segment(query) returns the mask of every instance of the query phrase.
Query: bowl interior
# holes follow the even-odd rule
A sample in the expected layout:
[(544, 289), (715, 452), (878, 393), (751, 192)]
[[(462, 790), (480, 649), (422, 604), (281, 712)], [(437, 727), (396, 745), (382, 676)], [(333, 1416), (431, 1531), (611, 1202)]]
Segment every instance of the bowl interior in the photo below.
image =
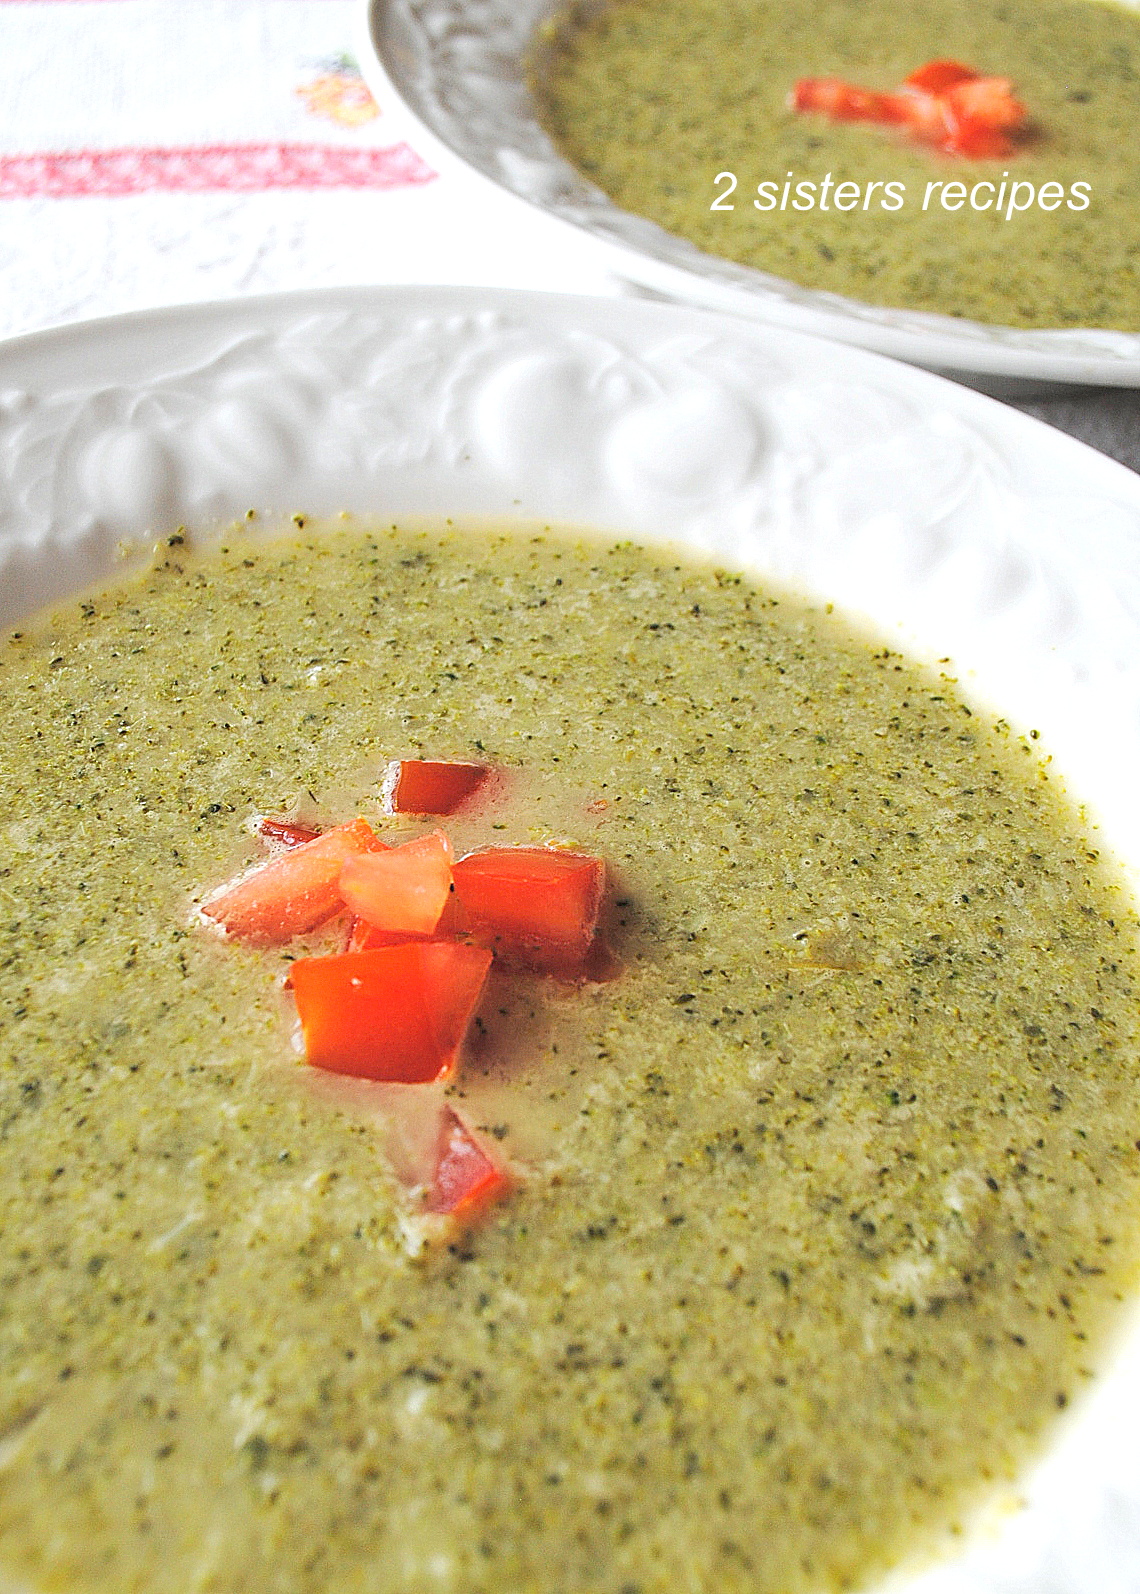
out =
[[(148, 314), (33, 336), (1, 347), (0, 590), (5, 624), (118, 569), (122, 548), (184, 525), (205, 529), (254, 510), (265, 520), (344, 512), (581, 524), (649, 540), (666, 539), (841, 606), (859, 623), (956, 676), (967, 696), (1000, 709), (1017, 729), (1038, 731), (1074, 791), (1092, 806), (1110, 843), (1140, 881), (1140, 829), (1134, 811), (1140, 772), (1140, 480), (1097, 454), (969, 391), (856, 350), (686, 309), (513, 293), (412, 289), (339, 291)], [(1140, 1566), (1140, 1487), (1127, 1445), (1140, 1415), (1140, 1335), (1135, 1335), (1026, 1490), (1027, 1507), (992, 1540), (976, 1540), (964, 1560), (912, 1582), (912, 1590), (1032, 1590), (1064, 1567), (1063, 1594), (1111, 1588), (1123, 1554)]]

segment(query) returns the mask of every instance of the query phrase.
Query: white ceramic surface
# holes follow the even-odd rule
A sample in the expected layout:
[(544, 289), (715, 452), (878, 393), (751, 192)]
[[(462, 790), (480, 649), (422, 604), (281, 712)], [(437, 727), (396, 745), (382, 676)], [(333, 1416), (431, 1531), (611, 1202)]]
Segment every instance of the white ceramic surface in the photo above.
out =
[[(506, 516), (587, 524), (644, 538), (668, 537), (835, 603), (888, 639), (957, 673), (967, 694), (1040, 736), (1074, 789), (1101, 817), (1107, 838), (1140, 878), (1140, 478), (1069, 439), (987, 399), (908, 367), (809, 337), (670, 306), (513, 293), (420, 288), (334, 291), (157, 312), (41, 333), (0, 346), (0, 620), (7, 623), (116, 569), (121, 541), (234, 517), (252, 506), (268, 516), (350, 510), (388, 515)], [(904, 1582), (910, 1594), (1134, 1594), (1140, 1586), (1140, 1331), (1132, 1334), (1024, 1489), (1024, 1504), (977, 1533), (953, 1560)]]
[(994, 326), (938, 314), (879, 308), (796, 284), (707, 253), (645, 219), (622, 210), (562, 157), (536, 120), (521, 65), (536, 26), (558, 8), (562, 0), (359, 0), (358, 57), (373, 93), (389, 112), (402, 103), (410, 140), (441, 171), (461, 165), (578, 233), (591, 236), (616, 283), (693, 305), (724, 310), (776, 325), (820, 334), (1010, 391), (1012, 382), (1140, 387), (1140, 334), (1080, 329), (1033, 331)]

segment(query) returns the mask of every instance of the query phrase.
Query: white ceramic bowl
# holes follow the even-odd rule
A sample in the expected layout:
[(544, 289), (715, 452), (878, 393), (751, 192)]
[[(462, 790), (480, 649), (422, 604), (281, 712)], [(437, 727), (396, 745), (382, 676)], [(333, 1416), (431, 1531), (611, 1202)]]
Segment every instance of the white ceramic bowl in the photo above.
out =
[(821, 334), (1008, 392), (1048, 383), (1140, 387), (1140, 334), (1090, 329), (1023, 331), (938, 314), (873, 307), (839, 295), (813, 290), (710, 254), (618, 206), (563, 159), (536, 119), (521, 65), (536, 26), (558, 8), (559, 0), (359, 0), (358, 51), (363, 73), (386, 112), (400, 104), (416, 148), (442, 172), (461, 165), (596, 244), (598, 259), (618, 285), (692, 305), (718, 309), (779, 326)]
[[(38, 606), (115, 572), (123, 540), (231, 519), (253, 506), (267, 516), (341, 511), (574, 522), (647, 539), (664, 536), (835, 603), (919, 656), (950, 661), (966, 692), (1040, 734), (1074, 790), (1098, 812), (1108, 839), (1140, 881), (1140, 478), (1066, 437), (976, 394), (904, 365), (817, 339), (682, 308), (619, 301), (456, 289), (339, 290), (143, 314), (41, 333), (0, 345), (0, 620), (12, 624)], [(976, 1533), (956, 1559), (905, 1581), (910, 1594), (1126, 1594), (1140, 1587), (1140, 1472), (1133, 1459), (1140, 1418), (1140, 1332), (1131, 1334), (994, 1534)]]

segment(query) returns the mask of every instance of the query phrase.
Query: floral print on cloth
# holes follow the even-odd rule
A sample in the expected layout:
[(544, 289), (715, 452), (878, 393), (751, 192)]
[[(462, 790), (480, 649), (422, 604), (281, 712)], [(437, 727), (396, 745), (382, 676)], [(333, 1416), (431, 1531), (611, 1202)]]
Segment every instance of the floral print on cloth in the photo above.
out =
[(296, 91), (310, 113), (346, 127), (362, 126), (379, 116), (380, 110), (363, 79), (355, 59), (348, 54), (340, 54), (322, 63), (316, 76), (298, 87)]

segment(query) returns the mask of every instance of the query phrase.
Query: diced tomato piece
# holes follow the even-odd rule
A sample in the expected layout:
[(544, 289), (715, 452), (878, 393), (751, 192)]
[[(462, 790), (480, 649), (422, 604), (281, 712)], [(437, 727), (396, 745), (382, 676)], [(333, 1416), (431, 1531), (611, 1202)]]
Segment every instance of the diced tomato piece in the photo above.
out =
[(958, 62), (947, 59), (937, 59), (924, 64), (906, 77), (902, 86), (915, 89), (931, 95), (940, 95), (955, 84), (975, 79), (979, 76), (973, 69)]
[(916, 90), (907, 92), (899, 97), (905, 103), (905, 119), (913, 134), (922, 142), (941, 147), (956, 130), (957, 123), (950, 113), (944, 98)]
[(487, 779), (491, 772), (489, 766), (477, 763), (412, 760), (399, 760), (390, 764), (384, 782), (384, 790), (390, 812), (429, 815), (448, 815), (456, 811)]
[(257, 819), (255, 828), (259, 837), (269, 845), (287, 849), (305, 844), (318, 838), (321, 833), (318, 829), (296, 823), (261, 816)]
[(346, 861), (340, 877), (339, 892), (352, 911), (379, 930), (407, 935), (430, 935), (435, 930), (451, 892), (453, 852), (449, 839), (437, 830), (386, 851), (353, 857)]
[(995, 129), (1007, 131), (1014, 130), (1024, 122), (1026, 115), (1025, 106), (1013, 96), (1011, 79), (996, 77), (980, 77), (957, 84), (946, 91), (944, 97), (955, 113), (964, 119), (986, 124)]
[(953, 115), (964, 124), (968, 123), (1000, 132), (1010, 132), (1021, 126), (1027, 117), (1024, 105), (1013, 96), (1011, 80), (1003, 78), (978, 78), (971, 81), (960, 83), (947, 90), (943, 97)]
[(354, 916), (350, 921), (346, 935), (344, 950), (348, 952), (358, 952), (386, 946), (400, 945), (412, 940), (424, 940), (433, 938), (428, 936), (415, 936), (404, 933), (380, 930), (362, 918)]
[(1014, 98), (1009, 79), (975, 77), (953, 84), (940, 94), (932, 95), (916, 92), (909, 97), (909, 121), (918, 137), (948, 152), (968, 155), (977, 158), (1006, 156), (1015, 148), (1007, 135), (1024, 124), (1026, 114), (1024, 106)]
[[(950, 90), (943, 96), (914, 95), (910, 103), (910, 125), (918, 138), (947, 152), (963, 154), (977, 158), (1007, 156), (1015, 148), (1007, 133), (1020, 126), (1024, 118), (1024, 108), (1009, 94), (973, 93), (991, 80), (978, 80)], [(972, 104), (978, 107), (976, 114), (970, 108)]]
[(567, 978), (585, 977), (587, 956), (595, 936), (605, 883), (605, 864), (590, 855), (547, 848), (517, 847), (485, 850), (469, 854), (454, 865), (455, 902), (444, 917), (444, 928), (467, 931), (511, 962)]
[(877, 122), (892, 123), (906, 119), (898, 95), (863, 89), (838, 78), (809, 78), (796, 81), (789, 101), (795, 110), (821, 112), (836, 120), (868, 120)]
[(422, 1083), (439, 1078), (453, 1068), (493, 958), (488, 950), (456, 942), (414, 942), (361, 952), (296, 960), (288, 977), (300, 1017), (308, 1063), (328, 1071), (387, 1082)]
[(312, 930), (343, 909), (338, 881), (348, 858), (384, 848), (364, 819), (356, 819), (293, 847), (215, 892), (201, 906), (201, 913), (220, 927), (228, 936), (277, 944)]
[(947, 135), (941, 146), (946, 152), (961, 154), (974, 158), (987, 158), (994, 159), (1007, 157), (1014, 151), (1015, 145), (1006, 134), (976, 123), (964, 122), (953, 132)]
[(459, 1218), (470, 1216), (506, 1193), (511, 1186), (508, 1175), (480, 1144), (452, 1108), (444, 1107), (437, 1162), (427, 1202), (427, 1211), (449, 1214)]

